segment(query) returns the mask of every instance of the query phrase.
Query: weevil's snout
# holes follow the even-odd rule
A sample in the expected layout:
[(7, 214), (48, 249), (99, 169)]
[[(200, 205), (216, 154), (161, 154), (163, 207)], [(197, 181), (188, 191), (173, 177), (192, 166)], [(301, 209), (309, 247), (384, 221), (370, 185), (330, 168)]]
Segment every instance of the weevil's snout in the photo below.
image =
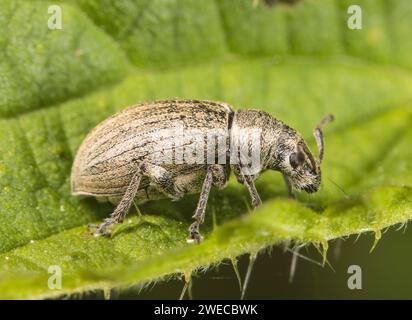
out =
[(314, 193), (318, 191), (321, 183), (321, 176), (319, 171), (319, 174), (314, 176), (311, 176), (303, 181), (304, 183), (299, 186), (301, 190), (303, 190), (307, 192), (308, 193)]

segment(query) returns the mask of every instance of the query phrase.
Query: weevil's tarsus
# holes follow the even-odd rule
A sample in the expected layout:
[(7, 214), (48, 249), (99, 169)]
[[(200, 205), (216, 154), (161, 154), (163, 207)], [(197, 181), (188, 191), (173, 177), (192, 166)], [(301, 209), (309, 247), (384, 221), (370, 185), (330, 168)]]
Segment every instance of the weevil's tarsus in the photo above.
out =
[(334, 120), (334, 116), (330, 114), (323, 118), (319, 123), (316, 128), (315, 128), (313, 133), (316, 140), (319, 152), (318, 159), (319, 166), (322, 163), (324, 154), (324, 142), (322, 129), (324, 125)]
[(256, 253), (251, 253), (249, 257), (249, 262), (247, 270), (243, 284), (241, 295), (241, 298), (239, 299), (243, 300), (245, 296), (246, 291), (248, 286), (253, 268), (255, 262), (257, 257), (257, 253), (255, 252)]

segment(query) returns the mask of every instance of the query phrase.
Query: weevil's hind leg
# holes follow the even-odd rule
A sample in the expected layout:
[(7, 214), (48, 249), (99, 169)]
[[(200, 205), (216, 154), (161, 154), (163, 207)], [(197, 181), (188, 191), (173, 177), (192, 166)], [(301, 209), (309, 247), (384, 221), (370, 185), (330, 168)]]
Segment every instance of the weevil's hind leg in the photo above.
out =
[(107, 229), (109, 227), (114, 224), (123, 222), (124, 219), (132, 204), (138, 190), (142, 177), (142, 171), (140, 165), (139, 168), (133, 176), (128, 186), (124, 195), (114, 211), (109, 218), (105, 219), (103, 223), (98, 227), (94, 234), (96, 236), (102, 235), (109, 236), (110, 234)]
[(194, 221), (189, 228), (189, 235), (187, 239), (187, 243), (198, 243), (203, 239), (199, 231), (199, 227), (204, 221), (206, 206), (210, 192), (213, 181), (213, 165), (208, 166), (206, 176), (204, 180), (200, 196), (195, 214), (193, 215)]
[(284, 174), (283, 173), (283, 178), (285, 182), (287, 189), (289, 198), (293, 199), (297, 198), (296, 197), (293, 191), (292, 186), (292, 185), (289, 178)]
[(147, 177), (157, 188), (167, 196), (173, 199), (178, 199), (183, 196), (183, 192), (178, 189), (170, 172), (159, 166), (148, 163), (139, 163), (136, 172), (132, 178), (126, 191), (115, 210), (97, 229), (94, 234), (97, 236), (101, 234), (106, 235), (110, 234), (107, 230), (111, 225), (123, 222), (124, 219), (131, 206), (134, 202), (141, 180), (143, 176)]

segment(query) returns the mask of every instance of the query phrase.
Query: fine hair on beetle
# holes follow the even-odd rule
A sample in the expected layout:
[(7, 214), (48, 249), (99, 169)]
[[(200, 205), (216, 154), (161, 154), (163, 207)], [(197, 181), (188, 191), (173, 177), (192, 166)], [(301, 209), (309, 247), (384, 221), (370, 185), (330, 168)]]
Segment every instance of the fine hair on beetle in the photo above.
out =
[(261, 163), (261, 136), (262, 130), (259, 128), (238, 128), (234, 134), (229, 130), (211, 128), (200, 130), (201, 129), (185, 128), (183, 122), (178, 122), (175, 126), (162, 129), (157, 132), (157, 143), (151, 146), (151, 150), (148, 150), (151, 163), (158, 165), (179, 165), (184, 164), (191, 165), (196, 164), (200, 165), (205, 164), (209, 165), (216, 164), (224, 165), (228, 164), (233, 165), (240, 165), (243, 174), (248, 175), (258, 174), (262, 170)]

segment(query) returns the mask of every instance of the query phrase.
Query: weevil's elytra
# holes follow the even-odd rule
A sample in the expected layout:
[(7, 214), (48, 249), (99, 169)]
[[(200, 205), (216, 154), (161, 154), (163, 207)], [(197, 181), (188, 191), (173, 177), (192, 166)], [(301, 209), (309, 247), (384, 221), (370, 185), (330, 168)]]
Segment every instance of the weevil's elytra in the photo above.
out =
[(333, 120), (332, 116), (325, 117), (315, 129), (314, 133), (319, 149), (319, 159), (313, 156), (302, 137), (293, 129), (265, 112), (251, 109), (234, 111), (232, 107), (225, 103), (199, 100), (162, 100), (132, 106), (123, 110), (107, 119), (90, 132), (81, 145), (73, 164), (71, 176), (72, 195), (82, 195), (93, 196), (100, 200), (107, 200), (117, 204), (115, 211), (95, 230), (95, 235), (108, 234), (108, 227), (123, 220), (134, 200), (136, 204), (167, 197), (177, 201), (188, 193), (200, 193), (197, 209), (194, 215), (195, 221), (189, 228), (188, 242), (199, 242), (201, 238), (199, 227), (203, 221), (208, 197), (212, 186), (223, 189), (232, 170), (238, 180), (248, 188), (254, 208), (261, 203), (259, 195), (254, 185), (254, 181), (261, 172), (269, 169), (279, 171), (283, 174), (289, 193), (292, 197), (292, 188), (313, 192), (318, 190), (321, 179), (320, 167), (323, 157), (323, 137), (321, 128), (327, 122)]

